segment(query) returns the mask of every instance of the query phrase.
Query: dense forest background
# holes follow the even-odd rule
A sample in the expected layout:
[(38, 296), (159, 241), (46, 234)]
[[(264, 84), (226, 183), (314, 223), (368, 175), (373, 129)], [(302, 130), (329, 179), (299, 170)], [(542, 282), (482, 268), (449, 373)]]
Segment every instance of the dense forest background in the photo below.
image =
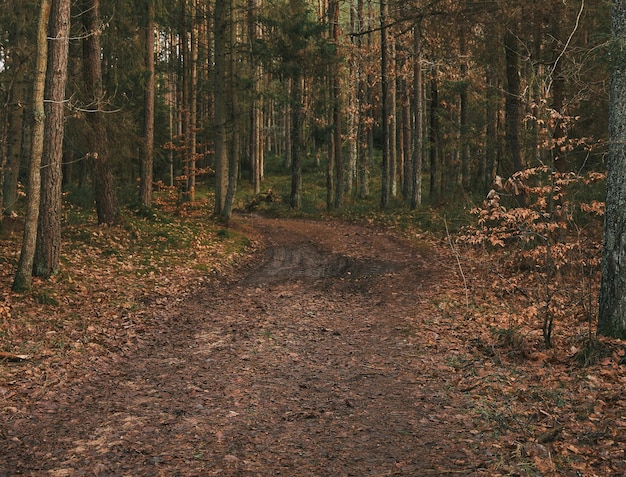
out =
[[(143, 348), (149, 355), (174, 335), (187, 356), (191, 347), (180, 327), (224, 325), (224, 339), (247, 334), (230, 332), (248, 320), (251, 340), (266, 346), (258, 362), (273, 363), (281, 334), (268, 308), (279, 307), (298, 344), (304, 330), (335, 339), (347, 334), (343, 312), (327, 327), (309, 326), (323, 310), (336, 312), (328, 291), (308, 282), (292, 297), (281, 290), (263, 297), (271, 306), (257, 306), (250, 297), (266, 290), (232, 286), (237, 267), (261, 256), (268, 244), (281, 242), (319, 254), (299, 262), (308, 272), (338, 251), (345, 263), (386, 264), (376, 276), (335, 276), (339, 308), (356, 313), (346, 284), (353, 286), (364, 309), (376, 307), (373, 322), (383, 330), (370, 355), (385, 355), (391, 334), (416, 353), (416, 368), (399, 365), (411, 380), (399, 387), (410, 390), (418, 376), (437, 388), (427, 398), (454, 393), (455, 408), (431, 401), (437, 419), (455, 413), (488, 457), (484, 475), (616, 475), (624, 474), (626, 321), (622, 316), (624, 298), (623, 235), (626, 225), (623, 156), (626, 110), (624, 81), (626, 18), (624, 2), (601, 0), (461, 0), (138, 0), (0, 0), (0, 284), (0, 394), (7, 405), (0, 409), (12, 429), (0, 431), (10, 458), (18, 461), (24, 422), (39, 423), (27, 409), (51, 410), (31, 390), (50, 394), (53, 403), (71, 379), (79, 389), (94, 360)], [(404, 256), (409, 286), (390, 272)], [(212, 371), (238, 393), (242, 390), (229, 373)], [(28, 465), (53, 465), (41, 448)], [(300, 296), (312, 304), (305, 321), (292, 310), (302, 308)], [(360, 282), (361, 277), (377, 284), (380, 302)], [(232, 352), (234, 376), (247, 352)], [(362, 316), (355, 316), (353, 331), (362, 336)], [(258, 328), (260, 312), (267, 313), (267, 329)], [(61, 412), (59, 425), (74, 425)], [(204, 301), (205, 286), (215, 301)], [(229, 310), (242, 304), (241, 317)], [(162, 361), (153, 370), (161, 380)], [(387, 412), (379, 420), (388, 429)]]
[(116, 224), (128, 217), (155, 217), (155, 200), (174, 200), (178, 212), (197, 203), (226, 223), (234, 212), (272, 202), (304, 214), (334, 213), (353, 218), (365, 216), (449, 235), (452, 228), (458, 245), (481, 246), (489, 253), (511, 245), (501, 263), (513, 276), (499, 274), (493, 286), (518, 291), (523, 280), (534, 280), (533, 292), (523, 292), (534, 306), (531, 315), (542, 323), (544, 343), (550, 348), (553, 322), (573, 311), (589, 320), (595, 316), (596, 286), (600, 260), (611, 55), (610, 4), (604, 1), (563, 2), (435, 1), (406, 2), (361, 0), (308, 2), (303, 0), (138, 2), (86, 0), (27, 0), (17, 5), (1, 2), (0, 91), (2, 98), (0, 140), (3, 222), (24, 217), (24, 235), (14, 290), (30, 287), (31, 275), (50, 278), (60, 272), (61, 227), (75, 219), (74, 211), (96, 211), (98, 224)]
[[(88, 207), (96, 199), (95, 157), (106, 158), (120, 205), (140, 203), (150, 208), (153, 188), (175, 187), (181, 201), (195, 199), (197, 193), (212, 194), (216, 214), (230, 214), (229, 194), (237, 183), (250, 184), (255, 195), (263, 191), (267, 176), (284, 169), (294, 173), (288, 200), (299, 208), (310, 187), (301, 180), (301, 168), (326, 173), (326, 208), (340, 208), (375, 194), (381, 204), (442, 205), (487, 195), (496, 176), (507, 177), (522, 169), (544, 165), (562, 172), (601, 171), (607, 127), (609, 8), (606, 1), (571, 2), (427, 1), (406, 2), (359, 0), (220, 1), (138, 2), (113, 1), (100, 5), (93, 1), (71, 2), (66, 88), (63, 101), (62, 186), (69, 200)], [(38, 2), (27, 0), (18, 4), (2, 1), (0, 57), (2, 192), (3, 215), (12, 215), (27, 184), (26, 175), (32, 135), (32, 95), (35, 66)], [(52, 2), (51, 25), (62, 12), (59, 1)], [(99, 61), (99, 79), (87, 73), (87, 66)], [(99, 56), (89, 58), (90, 40), (97, 40)]]

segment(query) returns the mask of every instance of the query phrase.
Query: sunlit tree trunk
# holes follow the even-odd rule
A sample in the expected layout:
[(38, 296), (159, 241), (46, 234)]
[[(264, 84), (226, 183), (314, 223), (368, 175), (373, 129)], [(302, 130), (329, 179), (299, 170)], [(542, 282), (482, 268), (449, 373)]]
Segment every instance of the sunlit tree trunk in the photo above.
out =
[(154, 13), (155, 9), (153, 0), (149, 0), (147, 7), (147, 24), (145, 30), (145, 63), (147, 78), (144, 94), (144, 130), (140, 185), (140, 200), (142, 205), (146, 207), (152, 207), (152, 202), (153, 165), (154, 163), (154, 126), (155, 84), (155, 65), (154, 56), (155, 36)]
[(49, 31), (50, 42), (48, 52), (48, 66), (46, 75), (45, 132), (45, 140), (42, 158), (40, 211), (38, 225), (37, 242), (33, 267), (33, 273), (37, 276), (48, 277), (58, 273), (61, 244), (62, 182), (62, 165), (63, 151), (65, 94), (68, 66), (68, 56), (71, 0), (53, 0), (50, 18)]
[(421, 31), (419, 24), (414, 27), (413, 34), (414, 59), (413, 64), (413, 118), (414, 122), (413, 133), (411, 177), (411, 196), (410, 205), (413, 210), (422, 203), (422, 177), (423, 155), (423, 87), (421, 57), (422, 57), (421, 36)]
[(198, 36), (199, 38), (197, 15), (197, 0), (191, 0), (190, 8), (191, 10), (190, 19), (191, 25), (190, 29), (189, 72), (188, 79), (189, 83), (188, 88), (188, 103), (186, 106), (188, 110), (189, 126), (187, 133), (187, 147), (189, 168), (187, 178), (187, 186), (188, 198), (191, 202), (195, 200), (197, 165), (197, 107), (198, 77)]
[(32, 138), (31, 157), (29, 167), (28, 198), (24, 234), (18, 267), (13, 284), (13, 289), (17, 291), (30, 288), (32, 283), (33, 266), (37, 235), (37, 230), (40, 202), (40, 192), (41, 180), (40, 171), (44, 142), (44, 124), (45, 120), (44, 97), (47, 63), (47, 46), (48, 20), (50, 15), (51, 5), (50, 0), (42, 0), (40, 9), (37, 33), (37, 44), (36, 63), (33, 93), (33, 111), (34, 121)]

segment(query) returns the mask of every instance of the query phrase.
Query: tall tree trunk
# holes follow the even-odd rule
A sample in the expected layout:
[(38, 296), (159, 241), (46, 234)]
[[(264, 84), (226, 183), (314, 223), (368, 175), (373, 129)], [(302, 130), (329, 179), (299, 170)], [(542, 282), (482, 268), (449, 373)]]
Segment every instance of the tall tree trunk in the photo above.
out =
[(238, 108), (237, 91), (238, 78), (237, 73), (237, 55), (234, 54), (236, 42), (235, 16), (234, 1), (229, 0), (229, 44), (230, 46), (227, 94), (229, 107), (228, 116), (230, 144), (228, 166), (228, 185), (222, 217), (229, 221), (232, 214), (237, 186), (240, 157), (240, 135), (238, 118), (239, 116)]
[(397, 197), (398, 162), (398, 143), (397, 139), (398, 133), (398, 123), (397, 119), (398, 115), (397, 95), (398, 97), (397, 78), (396, 41), (391, 33), (388, 37), (388, 42), (390, 51), (387, 74), (389, 77), (388, 85), (389, 85), (389, 124), (388, 133), (389, 155), (389, 193), (391, 197)]
[(42, 157), (40, 210), (33, 273), (37, 276), (48, 277), (57, 273), (59, 269), (59, 260), (61, 245), (62, 173), (65, 91), (67, 80), (71, 1), (67, 0), (53, 0), (50, 18), (49, 35), (52, 39), (48, 51), (48, 66), (46, 74), (46, 96), (45, 111), (46, 117), (44, 134), (46, 139)]
[(507, 29), (504, 40), (506, 64), (506, 71), (507, 85), (505, 106), (506, 124), (506, 133), (509, 152), (513, 171), (518, 171), (522, 169), (520, 138), (520, 102), (521, 88), (520, 83), (518, 41), (517, 37), (514, 33)]
[(51, 0), (42, 0), (40, 9), (37, 33), (37, 43), (36, 64), (33, 93), (33, 112), (34, 122), (32, 138), (31, 157), (29, 167), (29, 189), (24, 234), (18, 267), (13, 284), (13, 289), (17, 291), (31, 288), (34, 257), (37, 237), (37, 227), (39, 214), (41, 177), (40, 172), (44, 143), (45, 116), (44, 103), (44, 94), (47, 65), (47, 47), (48, 22), (51, 6)]
[(198, 5), (196, 0), (191, 0), (191, 12), (190, 19), (191, 25), (190, 32), (190, 44), (188, 100), (187, 106), (189, 113), (189, 128), (187, 132), (187, 143), (189, 170), (187, 177), (187, 184), (188, 200), (195, 201), (196, 178), (197, 172), (197, 101), (198, 79), (198, 40), (199, 34), (198, 30), (197, 11)]
[(554, 121), (552, 155), (555, 168), (558, 172), (566, 172), (567, 168), (567, 157), (566, 153), (562, 147), (566, 136), (566, 132), (563, 115), (565, 114), (564, 108), (565, 98), (565, 80), (562, 70), (562, 66), (561, 49), (563, 46), (560, 40), (561, 34), (561, 25), (564, 20), (564, 8), (561, 1), (555, 1), (553, 4), (553, 10), (551, 16), (553, 42), (555, 42), (554, 55), (555, 58), (552, 69), (552, 85), (553, 95), (552, 108), (556, 114), (555, 123)]
[(153, 0), (148, 0), (147, 11), (147, 23), (145, 31), (145, 64), (147, 75), (147, 80), (144, 92), (144, 130), (140, 185), (140, 201), (143, 206), (148, 208), (152, 206), (152, 194), (154, 151), (155, 79), (155, 64), (154, 57), (155, 37), (154, 22), (155, 8)]
[(95, 188), (96, 206), (99, 224), (112, 224), (118, 220), (119, 211), (113, 177), (110, 164), (104, 117), (105, 112), (104, 91), (102, 79), (102, 53), (100, 43), (100, 38), (102, 26), (99, 11), (99, 0), (92, 0), (87, 2), (84, 16), (85, 28), (88, 34), (83, 41), (84, 79), (85, 96), (90, 105), (86, 118), (89, 128), (87, 140), (93, 167), (93, 180)]
[(486, 195), (492, 186), (497, 171), (498, 139), (499, 110), (498, 105), (499, 97), (497, 85), (493, 83), (493, 72), (488, 68), (486, 75), (486, 103), (485, 107), (486, 123), (486, 137), (485, 156), (483, 160), (485, 165), (484, 172), (484, 186), (483, 191)]
[(468, 69), (466, 57), (468, 53), (467, 51), (465, 26), (461, 26), (459, 54), (460, 52), (460, 69), (462, 85), (460, 93), (460, 110), (459, 114), (460, 126), (460, 145), (461, 167), (461, 185), (464, 191), (469, 191), (471, 182), (469, 132), (469, 104), (468, 95), (467, 74)]
[(382, 131), (382, 170), (381, 193), (381, 207), (386, 208), (389, 204), (391, 190), (390, 139), (390, 123), (391, 118), (388, 77), (388, 42), (387, 19), (387, 4), (386, 0), (380, 0), (380, 7), (381, 49), (381, 79), (382, 113), (381, 125)]
[[(370, 108), (371, 104), (368, 100), (368, 76), (364, 71), (360, 61), (357, 67), (357, 109), (358, 118), (357, 137), (358, 189), (358, 197), (363, 200), (369, 196), (369, 152), (368, 133), (371, 128), (370, 119)], [(357, 10), (358, 32), (360, 33), (356, 38), (359, 49), (363, 48), (363, 37), (361, 34), (365, 29), (364, 4), (364, 0), (357, 0)], [(371, 38), (371, 33), (368, 33), (368, 38)]]
[(5, 68), (11, 76), (6, 110), (0, 113), (0, 120), (7, 126), (0, 128), (0, 132), (4, 133), (0, 141), (0, 155), (2, 159), (0, 171), (0, 222), (3, 215), (9, 215), (14, 212), (18, 197), (18, 188), (20, 168), (23, 161), (27, 160), (30, 147), (27, 131), (28, 122), (25, 118), (26, 105), (30, 103), (29, 94), (30, 85), (28, 75), (32, 68), (32, 52), (28, 41), (30, 4), (20, 2), (15, 5), (14, 18), (15, 31), (13, 37), (9, 42)]
[[(604, 245), (602, 257), (602, 277), (599, 298), (598, 333), (602, 335), (625, 339), (626, 335), (626, 51), (621, 48), (614, 48), (613, 66), (609, 102), (609, 148), (607, 158), (607, 167), (608, 173), (604, 233)], [(611, 14), (613, 43), (621, 46), (626, 40), (626, 2), (619, 0), (613, 0)]]
[(344, 200), (345, 180), (345, 165), (342, 151), (341, 104), (340, 72), (339, 43), (339, 0), (333, 0), (330, 4), (330, 9), (332, 37), (335, 47), (335, 57), (332, 66), (332, 106), (333, 142), (334, 151), (333, 151), (335, 171), (335, 199), (334, 204), (335, 208), (342, 208)]
[(302, 204), (302, 155), (303, 151), (302, 136), (303, 110), (303, 102), (302, 79), (299, 72), (293, 74), (291, 102), (291, 151), (292, 157), (291, 161), (292, 169), (291, 198), (291, 207), (298, 210)]
[(216, 177), (214, 214), (220, 216), (225, 206), (228, 183), (228, 155), (226, 130), (227, 114), (227, 42), (228, 34), (227, 11), (229, 0), (216, 0), (214, 13), (215, 19), (215, 43), (214, 47), (215, 53), (215, 121), (216, 134), (215, 139), (215, 163)]
[(413, 135), (411, 176), (411, 209), (416, 209), (422, 202), (422, 174), (423, 152), (423, 89), (421, 59), (421, 29), (418, 23), (414, 28), (413, 34), (414, 55), (413, 100), (413, 116), (414, 120)]
[(437, 70), (435, 69), (432, 74), (430, 84), (431, 88), (430, 114), (429, 127), (429, 143), (430, 181), (430, 193), (429, 198), (431, 203), (435, 203), (439, 200), (440, 196), (443, 192), (442, 183), (443, 179), (440, 180), (440, 176), (443, 177), (443, 173), (440, 171), (439, 150), (440, 141), (439, 140), (440, 133), (439, 126), (439, 100), (438, 93)]
[[(262, 131), (263, 123), (263, 113), (261, 105), (260, 87), (263, 76), (263, 72), (262, 65), (258, 62), (254, 56), (254, 51), (251, 47), (250, 62), (253, 73), (252, 84), (252, 98), (250, 106), (250, 149), (251, 179), (255, 196), (260, 193), (263, 174), (263, 156), (264, 152)], [(248, 0), (249, 30), (249, 35), (250, 39), (253, 43), (261, 38), (261, 27), (256, 17), (259, 13), (261, 6), (261, 0)]]

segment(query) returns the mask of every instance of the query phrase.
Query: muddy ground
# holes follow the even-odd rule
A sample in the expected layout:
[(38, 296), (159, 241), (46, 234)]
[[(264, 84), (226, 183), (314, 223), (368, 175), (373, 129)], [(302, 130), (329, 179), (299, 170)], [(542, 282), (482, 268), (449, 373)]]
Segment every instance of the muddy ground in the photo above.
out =
[(450, 361), (464, 344), (440, 340), (440, 331), (454, 326), (463, 318), (441, 306), (450, 292), (446, 285), (454, 274), (454, 262), (427, 246), (401, 240), (372, 228), (334, 223), (247, 217), (237, 221), (265, 245), (257, 257), (232, 273), (214, 279), (168, 307), (155, 308), (137, 328), (134, 340), (104, 354), (88, 355), (56, 373), (50, 381), (22, 391), (3, 404), (7, 418), (0, 431), (0, 476), (26, 475), (33, 476), (357, 476), (490, 475), (486, 469), (490, 460), (472, 421), (463, 392), (456, 389)]

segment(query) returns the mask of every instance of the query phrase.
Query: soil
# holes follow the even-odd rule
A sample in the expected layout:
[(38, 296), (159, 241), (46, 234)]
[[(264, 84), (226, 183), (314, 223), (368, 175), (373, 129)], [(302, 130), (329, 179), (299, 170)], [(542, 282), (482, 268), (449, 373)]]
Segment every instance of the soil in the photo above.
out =
[(257, 256), (239, 268), (205, 283), (190, 295), (147, 312), (131, 346), (125, 342), (103, 354), (88, 354), (51, 374), (50, 380), (29, 388), (15, 386), (19, 391), (7, 401), (0, 399), (6, 420), (0, 429), (0, 476), (212, 476), (362, 476), (487, 475), (489, 457), (467, 411), (468, 403), (454, 385), (449, 361), (464, 344), (440, 340), (440, 330), (456, 326), (464, 318), (446, 310), (441, 298), (453, 292), (447, 287), (455, 263), (429, 246), (398, 238), (373, 228), (329, 222), (275, 219), (250, 216), (237, 219), (238, 226), (264, 244)]

